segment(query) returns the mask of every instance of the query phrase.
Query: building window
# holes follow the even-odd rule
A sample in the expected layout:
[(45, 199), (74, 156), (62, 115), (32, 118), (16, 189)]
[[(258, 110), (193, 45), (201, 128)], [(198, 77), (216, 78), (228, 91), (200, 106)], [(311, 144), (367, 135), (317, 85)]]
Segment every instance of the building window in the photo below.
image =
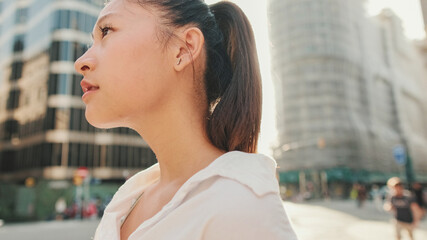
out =
[(61, 165), (62, 153), (62, 143), (54, 143), (52, 147), (52, 160), (50, 165), (53, 166), (59, 166)]
[(69, 144), (68, 161), (68, 166), (73, 166), (77, 167), (78, 165), (78, 161), (79, 155), (78, 157), (79, 151), (79, 144), (77, 143), (71, 143)]
[(88, 150), (87, 145), (89, 144), (81, 143), (79, 147), (80, 148), (79, 153), (79, 163), (78, 161), (79, 166), (88, 166), (87, 164), (88, 160), (87, 162), (88, 154)]
[(18, 132), (18, 122), (15, 120), (8, 120), (4, 123), (5, 129), (5, 140), (9, 140), (13, 138)]
[(70, 85), (72, 84), (70, 80), (71, 76), (70, 74), (50, 74), (48, 82), (48, 94), (50, 95), (54, 95), (58, 94), (63, 95), (69, 95), (72, 91), (71, 92), (71, 87)]
[(72, 45), (73, 54), (72, 58), (74, 62), (75, 61), (86, 52), (88, 48), (86, 44), (76, 43), (78, 42), (73, 42)]
[(22, 24), (26, 22), (27, 21), (28, 13), (28, 9), (26, 8), (21, 8), (17, 9), (15, 17), (15, 24)]
[(58, 74), (51, 74), (49, 75), (48, 86), (48, 95), (55, 95), (56, 93), (57, 86), (57, 82)]
[(91, 166), (96, 167), (100, 167), (100, 163), (101, 147), (98, 145), (94, 145), (93, 148), (93, 159), (92, 157), (93, 161), (93, 165)]
[(72, 11), (70, 13), (70, 28), (73, 29), (77, 30), (78, 28), (78, 17), (80, 12)]
[(15, 109), (19, 106), (20, 90), (18, 89), (14, 89), (9, 92), (9, 96), (7, 101), (7, 105), (6, 107), (8, 110)]
[(66, 74), (59, 74), (57, 80), (57, 85), (56, 94), (61, 94), (65, 95), (69, 94), (69, 89), (68, 84), (69, 86), (67, 79), (68, 81), (68, 75)]
[(86, 25), (86, 21), (84, 20), (88, 17), (87, 14), (85, 14), (81, 12), (77, 12), (77, 29), (83, 31), (85, 31)]
[(57, 42), (59, 41), (53, 41), (50, 50), (50, 57), (51, 61), (74, 61), (78, 58), (76, 58), (76, 54), (80, 54), (80, 55), (86, 50), (83, 44), (80, 44), (77, 50), (73, 50), (76, 44), (68, 41), (63, 41)]
[(79, 115), (80, 111), (79, 113), (78, 109), (70, 109), (70, 130), (79, 130), (79, 124), (78, 124), (80, 119)]
[(94, 25), (96, 21), (96, 17), (83, 13), (79, 11), (65, 10), (59, 10), (55, 12), (54, 12), (52, 16), (52, 20), (54, 24), (53, 26), (53, 30), (60, 29), (73, 29), (89, 33), (91, 32)]
[(82, 79), (82, 76), (80, 75), (73, 74), (72, 81), (72, 90), (71, 94), (74, 96), (82, 96), (83, 94), (83, 92), (80, 83)]
[(24, 35), (18, 35), (16, 36), (15, 36), (13, 48), (13, 52), (17, 53), (18, 52), (22, 52), (24, 48)]
[(60, 16), (59, 20), (59, 28), (62, 29), (70, 28), (70, 10), (60, 10), (59, 15)]
[(60, 12), (59, 10), (54, 12), (53, 12), (51, 16), (51, 20), (53, 24), (52, 27), (52, 31), (57, 30), (55, 29), (59, 29), (60, 24), (60, 20), (61, 14), (60, 16)]
[(22, 77), (23, 62), (21, 61), (16, 61), (12, 63), (12, 69), (10, 77), (10, 80), (17, 80)]
[(0, 153), (0, 171), (3, 172), (9, 172), (14, 170), (13, 167), (14, 164), (16, 159), (16, 151), (10, 150), (6, 150), (8, 151), (2, 151), (4, 152)]
[(44, 125), (44, 130), (49, 130), (54, 129), (55, 123), (55, 119), (56, 109), (54, 108), (48, 108), (46, 113)]
[(70, 42), (68, 41), (62, 41), (64, 42), (60, 42), (60, 53), (59, 60), (62, 61), (71, 61), (71, 48), (72, 46)]
[(43, 131), (43, 118), (38, 118), (38, 119), (24, 123), (19, 126), (19, 137), (22, 138), (29, 136), (31, 136), (39, 133)]
[(94, 167), (94, 145), (92, 144), (87, 144), (87, 159), (86, 163), (88, 167)]
[(59, 60), (59, 42), (55, 41), (53, 42), (52, 43), (52, 44), (50, 48), (50, 57), (51, 61), (55, 61)]

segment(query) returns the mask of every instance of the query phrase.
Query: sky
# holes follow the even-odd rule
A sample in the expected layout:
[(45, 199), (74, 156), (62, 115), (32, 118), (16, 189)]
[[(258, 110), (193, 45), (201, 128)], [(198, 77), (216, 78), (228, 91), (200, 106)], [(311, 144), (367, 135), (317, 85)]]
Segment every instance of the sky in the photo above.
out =
[[(241, 7), (248, 17), (252, 25), (255, 35), (263, 82), (263, 111), (261, 127), (261, 133), (259, 141), (259, 152), (269, 155), (272, 155), (271, 147), (277, 144), (277, 136), (275, 114), (274, 88), (271, 77), (269, 39), (267, 13), (267, 4), (268, 0), (230, 0)], [(420, 4), (419, 0), (366, 0), (365, 8), (369, 16), (377, 15), (383, 8), (389, 8), (393, 10), (399, 18), (401, 18), (405, 34), (410, 39), (421, 39), (425, 37), (424, 27)], [(219, 0), (205, 0), (206, 3), (211, 4)]]

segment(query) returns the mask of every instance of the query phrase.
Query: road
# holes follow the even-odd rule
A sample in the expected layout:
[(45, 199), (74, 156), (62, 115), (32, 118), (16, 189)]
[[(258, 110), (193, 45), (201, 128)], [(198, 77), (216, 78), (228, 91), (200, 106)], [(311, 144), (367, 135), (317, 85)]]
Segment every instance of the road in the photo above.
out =
[[(321, 240), (325, 239), (330, 240), (391, 240), (395, 239), (394, 228), (391, 222), (391, 215), (383, 210), (378, 210), (372, 202), (366, 202), (362, 208), (358, 209), (355, 202), (346, 200), (347, 201), (321, 201), (295, 204), (295, 203), (285, 202), (285, 206), (291, 219), (295, 230), (300, 240)], [(427, 220), (425, 219), (421, 223), (419, 227), (415, 232), (414, 237), (415, 240), (427, 240)], [(405, 232), (402, 240), (409, 239)]]
[[(394, 239), (393, 231), (393, 227), (390, 222), (390, 215), (382, 211), (376, 210), (373, 204), (369, 202), (362, 208), (358, 209), (355, 203), (350, 201), (315, 201), (317, 202), (297, 203), (285, 202), (284, 204), (295, 229), (300, 240), (390, 240)], [(64, 240), (90, 240), (98, 223), (98, 220), (92, 220), (76, 221), (71, 221), (43, 222), (19, 224), (6, 224), (0, 228), (0, 240), (55, 240), (59, 239)], [(415, 236), (415, 240), (422, 240), (427, 239), (427, 220), (424, 220), (416, 231)]]

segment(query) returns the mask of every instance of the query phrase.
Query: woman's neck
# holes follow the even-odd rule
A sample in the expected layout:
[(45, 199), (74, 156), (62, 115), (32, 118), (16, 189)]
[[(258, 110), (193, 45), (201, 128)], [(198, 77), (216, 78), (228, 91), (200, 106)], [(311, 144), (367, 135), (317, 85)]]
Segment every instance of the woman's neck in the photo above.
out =
[(135, 128), (148, 144), (154, 152), (159, 163), (161, 175), (159, 183), (160, 185), (172, 183), (182, 184), (197, 172), (206, 167), (225, 152), (212, 145), (205, 131), (205, 124), (203, 119), (197, 119), (197, 114), (186, 111), (181, 108), (176, 111), (169, 111), (167, 116), (158, 116), (149, 123), (145, 122), (142, 126), (150, 126), (146, 128)]

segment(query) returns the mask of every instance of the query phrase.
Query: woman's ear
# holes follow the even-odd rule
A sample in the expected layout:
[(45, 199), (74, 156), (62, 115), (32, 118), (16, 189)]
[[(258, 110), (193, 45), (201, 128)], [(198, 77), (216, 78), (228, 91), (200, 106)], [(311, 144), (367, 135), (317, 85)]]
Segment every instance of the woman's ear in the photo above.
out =
[(177, 34), (180, 41), (178, 42), (176, 50), (175, 59), (175, 63), (174, 67), (176, 71), (181, 71), (187, 67), (188, 65), (192, 65), (200, 56), (204, 46), (204, 38), (203, 34), (199, 28), (195, 27), (186, 28), (183, 32)]

